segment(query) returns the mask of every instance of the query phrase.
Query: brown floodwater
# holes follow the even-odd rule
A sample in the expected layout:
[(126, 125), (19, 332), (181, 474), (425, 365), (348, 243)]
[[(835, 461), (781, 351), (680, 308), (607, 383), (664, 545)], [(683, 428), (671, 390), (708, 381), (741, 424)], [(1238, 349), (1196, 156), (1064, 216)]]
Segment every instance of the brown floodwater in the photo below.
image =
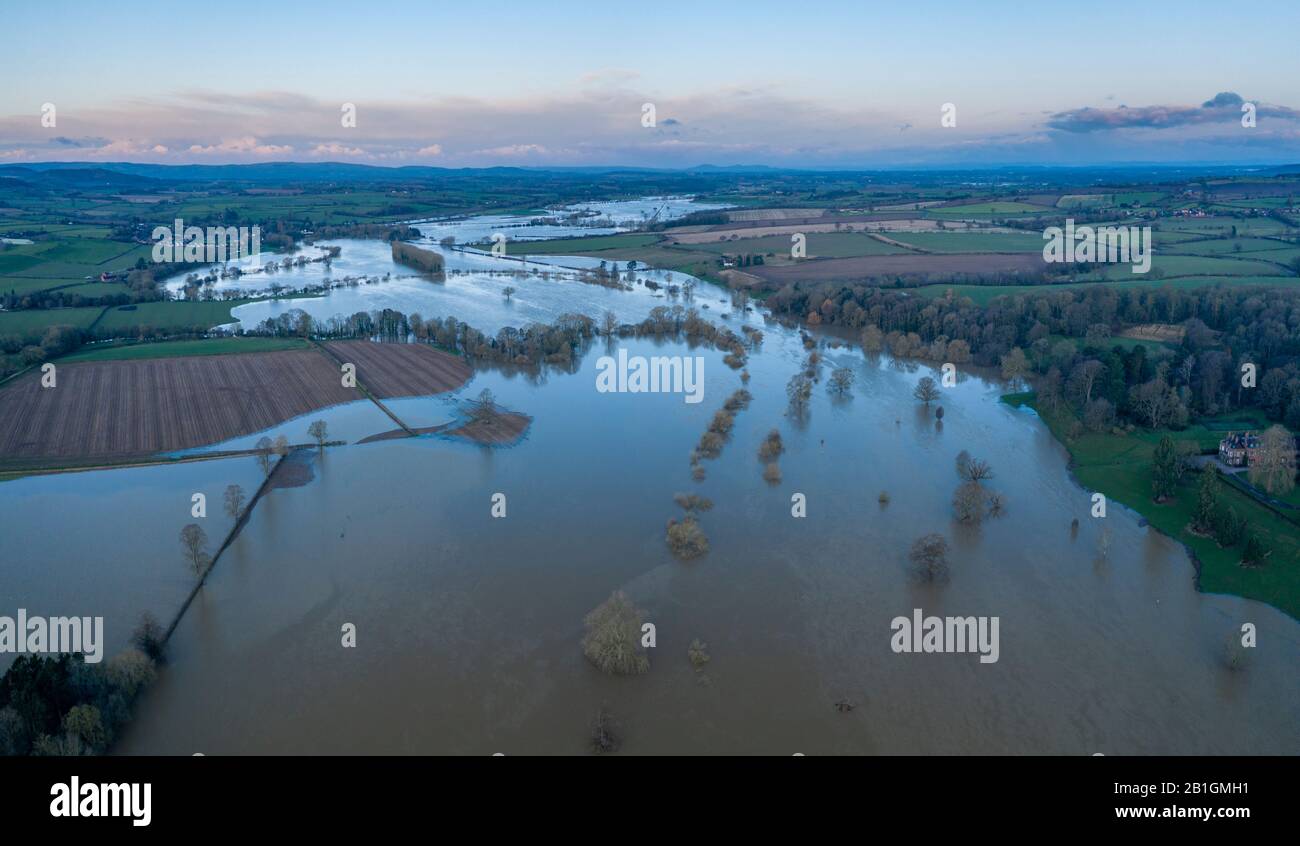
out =
[[(461, 395), (491, 387), (501, 404), (534, 417), (519, 444), (492, 450), (435, 436), (337, 448), (314, 460), (309, 484), (268, 491), (174, 634), (169, 663), (115, 751), (122, 754), (392, 753), (583, 754), (598, 708), (614, 716), (625, 754), (823, 754), (998, 753), (1070, 755), (1300, 753), (1300, 623), (1258, 601), (1197, 593), (1185, 550), (1113, 502), (1104, 521), (1089, 517), (1090, 496), (1068, 473), (1066, 453), (1034, 415), (997, 402), (1005, 386), (970, 373), (944, 394), (941, 426), (910, 397), (918, 376), (937, 372), (846, 348), (832, 349), (805, 422), (786, 417), (785, 384), (805, 354), (795, 334), (769, 325), (763, 349), (749, 358), (753, 398), (703, 482), (691, 481), (688, 455), (714, 412), (741, 381), (714, 351), (645, 340), (622, 341), (632, 354), (703, 355), (706, 399), (694, 406), (675, 394), (606, 394), (594, 390), (599, 343), (574, 373), (549, 372), (542, 380), (480, 370)], [(581, 655), (582, 617), (615, 590), (624, 590), (658, 631), (646, 675), (604, 676)], [(973, 654), (894, 654), (889, 621), (917, 608), (928, 614), (1000, 617), (1000, 661), (985, 665)], [(1007, 512), (974, 528), (953, 521), (954, 458), (963, 448), (992, 463)], [(716, 505), (700, 518), (712, 549), (693, 563), (674, 560), (663, 541), (677, 491), (697, 491)], [(947, 537), (952, 575), (942, 584), (919, 583), (908, 570), (911, 541), (931, 531)], [(46, 558), (48, 580), (62, 567), (79, 573), (109, 545), (91, 536)], [(785, 439), (781, 484), (765, 484), (755, 450), (773, 426)], [(1246, 621), (1257, 625), (1259, 642), (1242, 670), (1226, 669), (1225, 640)], [(831, 400), (824, 376), (841, 364), (857, 372), (851, 399)], [(45, 481), (0, 484), (5, 508)], [(686, 657), (689, 643), (705, 640), (712, 660), (698, 673)], [(109, 603), (110, 583), (72, 584), (61, 587)], [(45, 542), (18, 526), (20, 563)], [(492, 517), (492, 495), (507, 496), (507, 517)], [(356, 625), (356, 648), (341, 646), (341, 626)], [(790, 516), (795, 492), (807, 498), (807, 517)], [(143, 584), (163, 583), (151, 558), (142, 573)], [(161, 526), (159, 550), (175, 544), (173, 526)], [(1107, 557), (1097, 551), (1103, 526), (1114, 538)], [(107, 481), (103, 497), (132, 497)], [(107, 471), (95, 477), (114, 480), (139, 471)], [(141, 520), (132, 530), (149, 536), (156, 528)]]

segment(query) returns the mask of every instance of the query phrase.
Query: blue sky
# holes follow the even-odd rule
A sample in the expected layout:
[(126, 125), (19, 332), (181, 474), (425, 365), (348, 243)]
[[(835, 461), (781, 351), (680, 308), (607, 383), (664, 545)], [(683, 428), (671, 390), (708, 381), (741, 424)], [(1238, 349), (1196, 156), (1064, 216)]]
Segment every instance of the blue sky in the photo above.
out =
[[(55, 1), (7, 6), (0, 41), (0, 161), (67, 159), (161, 161), (345, 160), (383, 164), (616, 164), (664, 166), (747, 163), (813, 167), (1020, 162), (1083, 164), (1110, 161), (1300, 161), (1299, 3), (1276, 0), (1065, 4), (1000, 2), (793, 2), (602, 4), (568, 2), (464, 4), (386, 2), (369, 8), (345, 2), (73, 3)], [(1240, 100), (1257, 106), (1257, 126), (1240, 127)], [(956, 105), (956, 127), (939, 126), (944, 103)], [(344, 103), (355, 105), (356, 127), (340, 125)], [(655, 104), (656, 126), (642, 126), (642, 104)], [(54, 127), (40, 123), (44, 104), (54, 105)]]

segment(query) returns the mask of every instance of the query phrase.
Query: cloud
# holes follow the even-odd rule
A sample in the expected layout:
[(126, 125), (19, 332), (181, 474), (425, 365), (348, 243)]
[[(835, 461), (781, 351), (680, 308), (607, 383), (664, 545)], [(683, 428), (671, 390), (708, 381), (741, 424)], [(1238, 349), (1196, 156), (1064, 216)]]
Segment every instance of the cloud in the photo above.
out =
[[(1083, 133), (1135, 128), (1166, 129), (1177, 127), (1239, 121), (1244, 98), (1234, 92), (1222, 92), (1198, 106), (1184, 105), (1156, 105), (1131, 108), (1123, 105), (1109, 109), (1086, 107), (1055, 113), (1045, 123), (1050, 128), (1075, 133)], [(1300, 120), (1300, 111), (1286, 107), (1255, 102), (1257, 117), (1274, 117), (1289, 120)]]
[(118, 159), (152, 155), (156, 156), (166, 154), (169, 149), (164, 145), (151, 143), (147, 141), (138, 141), (134, 139), (122, 139), (109, 142), (93, 149), (86, 150), (86, 155), (93, 158), (113, 158)]
[[(461, 96), (387, 100), (355, 98), (359, 125), (340, 133), (340, 102), (279, 91), (247, 92), (174, 91), (125, 99), (67, 113), (56, 135), (26, 115), (0, 116), (0, 147), (7, 161), (128, 160), (219, 163), (330, 158), (381, 163), (419, 163), (478, 167), (492, 164), (689, 166), (708, 163), (812, 167), (1132, 161), (1296, 159), (1300, 154), (1295, 138), (1279, 131), (1300, 126), (1300, 111), (1256, 102), (1260, 125), (1250, 130), (1249, 146), (1211, 145), (1209, 135), (1239, 139), (1241, 95), (1225, 91), (1197, 105), (1093, 108), (990, 114), (957, 130), (939, 128), (930, 106), (882, 108), (851, 101), (816, 98), (777, 86), (720, 86), (670, 97), (627, 88), (594, 85), (547, 97), (524, 95), (486, 99)], [(642, 103), (655, 102), (660, 119), (656, 128), (642, 125)], [(619, 71), (600, 71), (591, 80), (619, 80)]]
[(471, 155), (480, 156), (488, 156), (502, 158), (513, 158), (544, 155), (550, 152), (547, 147), (537, 144), (514, 144), (472, 151)]
[(231, 154), (257, 156), (273, 156), (286, 155), (292, 153), (294, 148), (290, 145), (263, 144), (254, 136), (245, 136), (240, 138), (223, 140), (218, 144), (206, 146), (198, 144), (191, 145), (188, 149), (189, 153), (197, 155), (227, 155)]
[(334, 142), (328, 143), (319, 143), (312, 147), (309, 154), (313, 156), (335, 156), (360, 157), (368, 155), (364, 149), (357, 147), (351, 147)]

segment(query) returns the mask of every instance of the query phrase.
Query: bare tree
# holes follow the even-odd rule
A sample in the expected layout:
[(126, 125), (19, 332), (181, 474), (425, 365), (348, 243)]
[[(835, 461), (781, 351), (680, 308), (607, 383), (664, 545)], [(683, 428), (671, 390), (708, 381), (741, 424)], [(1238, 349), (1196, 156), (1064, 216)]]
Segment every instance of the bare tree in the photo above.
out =
[(838, 397), (842, 397), (846, 396), (851, 392), (855, 378), (852, 370), (848, 368), (837, 368), (832, 373), (828, 385), (828, 390), (834, 395)]
[(1069, 383), (1071, 391), (1078, 397), (1082, 398), (1082, 404), (1086, 406), (1092, 400), (1091, 393), (1105, 366), (1095, 359), (1089, 359), (1076, 366), (1071, 372)]
[(186, 559), (196, 577), (202, 575), (210, 563), (210, 559), (206, 552), (207, 536), (203, 529), (197, 524), (192, 523), (185, 526), (180, 533), (180, 539)]
[(913, 394), (916, 399), (925, 403), (927, 407), (933, 402), (940, 398), (941, 393), (934, 379), (928, 376), (924, 376), (918, 382), (914, 390)]
[(582, 640), (582, 649), (587, 658), (603, 672), (614, 674), (639, 674), (648, 671), (649, 661), (641, 641), (642, 613), (622, 591), (616, 591), (611, 597), (588, 614), (584, 621), (586, 632)]
[(989, 463), (983, 460), (972, 457), (969, 453), (964, 450), (958, 454), (956, 461), (956, 468), (958, 476), (965, 482), (977, 483), (994, 478), (994, 473)]
[(326, 422), (323, 420), (317, 420), (310, 424), (308, 431), (309, 436), (317, 442), (319, 450), (323, 451), (323, 448), (328, 438), (328, 431)]
[(484, 388), (480, 393), (475, 401), (471, 402), (470, 415), (475, 422), (490, 423), (497, 419), (499, 412), (493, 392), (488, 388)]
[(227, 487), (224, 494), (224, 506), (226, 514), (234, 521), (238, 521), (244, 507), (245, 501), (245, 493), (242, 487), (236, 484), (232, 484)]
[(1158, 377), (1148, 382), (1133, 386), (1129, 391), (1129, 402), (1131, 407), (1146, 420), (1152, 429), (1162, 428), (1177, 401), (1177, 396), (1169, 387), (1163, 378)]
[(953, 508), (958, 520), (967, 523), (977, 523), (981, 521), (984, 515), (985, 502), (986, 496), (983, 488), (978, 482), (968, 481), (958, 486), (953, 496)]
[(516, 289), (512, 286), (506, 286), (503, 290), (503, 294), (506, 300), (511, 301), (513, 296), (516, 292)]
[(616, 314), (611, 309), (604, 312), (601, 323), (602, 329), (602, 334), (608, 336), (612, 336), (618, 328), (618, 319)]
[(264, 436), (257, 441), (256, 446), (256, 459), (265, 476), (269, 476), (272, 467), (271, 454), (273, 446), (272, 442), (269, 438)]
[(912, 544), (909, 554), (909, 559), (918, 575), (928, 580), (936, 580), (946, 575), (948, 568), (946, 557), (948, 547), (944, 538), (940, 534), (932, 533), (920, 537)]
[(787, 385), (787, 395), (791, 409), (799, 415), (804, 412), (811, 397), (812, 385), (811, 378), (800, 372), (790, 379)]
[(273, 449), (274, 453), (281, 458), (287, 456), (290, 446), (288, 439), (285, 435), (281, 434), (274, 439)]

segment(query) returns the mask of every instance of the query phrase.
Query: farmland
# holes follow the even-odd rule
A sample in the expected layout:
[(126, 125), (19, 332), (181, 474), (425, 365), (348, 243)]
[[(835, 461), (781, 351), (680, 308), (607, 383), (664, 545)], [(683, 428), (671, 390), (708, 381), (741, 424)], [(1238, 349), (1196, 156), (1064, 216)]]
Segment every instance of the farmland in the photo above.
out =
[(904, 275), (923, 278), (961, 273), (979, 274), (1033, 272), (1041, 271), (1045, 265), (1040, 254), (1016, 254), (910, 255), (873, 256), (838, 259), (813, 260), (785, 266), (765, 265), (748, 271), (778, 286), (792, 282), (837, 281), (847, 282), (886, 279)]
[[(257, 432), (311, 411), (365, 398), (359, 390), (342, 387), (339, 364), (319, 350), (298, 348), (269, 352), (180, 356), (154, 359), (84, 360), (59, 366), (55, 388), (43, 388), (38, 374), (23, 375), (0, 388), (0, 462), (20, 467), (84, 459), (121, 460), (198, 447)], [(383, 396), (434, 393), (458, 387), (470, 376), (469, 368), (461, 360), (421, 345), (388, 345), (354, 342), (337, 345)]]
[(422, 344), (376, 344), (364, 341), (334, 341), (324, 345), (340, 361), (355, 364), (358, 379), (367, 389), (380, 398), (436, 394), (456, 389), (468, 381), (473, 372), (465, 360)]

